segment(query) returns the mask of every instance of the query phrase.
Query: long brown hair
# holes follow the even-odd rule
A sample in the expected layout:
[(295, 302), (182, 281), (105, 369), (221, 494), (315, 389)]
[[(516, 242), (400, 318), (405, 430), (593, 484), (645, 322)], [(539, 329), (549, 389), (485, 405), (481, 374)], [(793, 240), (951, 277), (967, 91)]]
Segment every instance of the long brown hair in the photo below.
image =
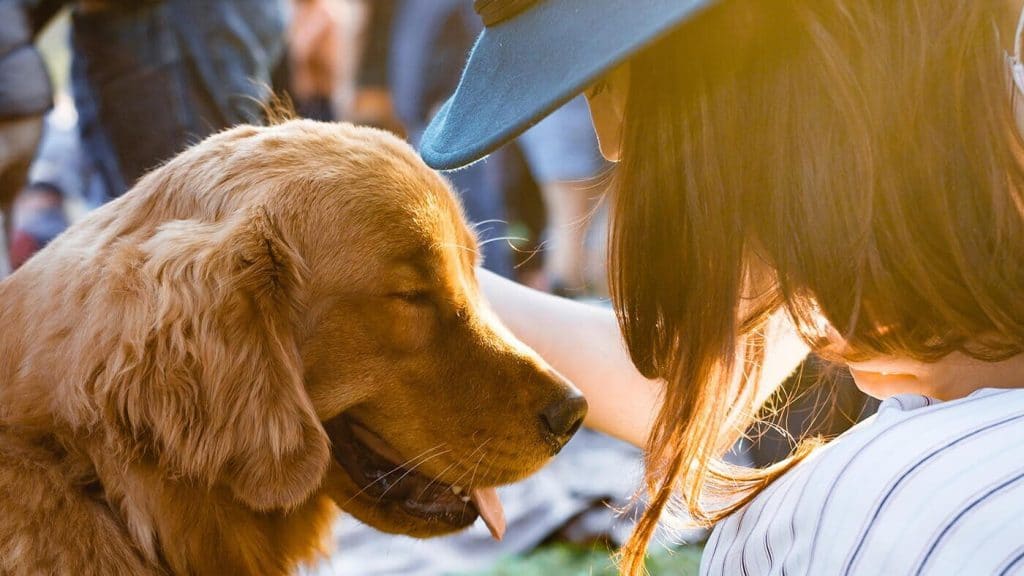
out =
[(1024, 351), (1024, 174), (1020, 141), (1012, 127), (1009, 92), (999, 33), (1009, 16), (1006, 0), (726, 0), (633, 58), (612, 227), (610, 278), (614, 303), (632, 359), (644, 375), (668, 382), (664, 402), (648, 443), (646, 478), (651, 495), (649, 507), (624, 551), (624, 573), (641, 573), (645, 548), (663, 511), (678, 500), (695, 522), (708, 525), (735, 511), (800, 459), (806, 450), (769, 469), (751, 470), (726, 465), (719, 458), (742, 422), (750, 423), (765, 321), (771, 312), (785, 311), (812, 348), (824, 345), (823, 319), (846, 340), (845, 360), (887, 353), (931, 362), (957, 351), (982, 360), (1001, 360)]

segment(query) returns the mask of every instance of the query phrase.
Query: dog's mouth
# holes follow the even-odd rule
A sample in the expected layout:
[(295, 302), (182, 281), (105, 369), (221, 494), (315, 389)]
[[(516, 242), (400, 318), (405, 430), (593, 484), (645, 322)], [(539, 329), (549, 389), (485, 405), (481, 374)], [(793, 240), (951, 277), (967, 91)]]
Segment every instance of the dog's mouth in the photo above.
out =
[(332, 452), (334, 458), (358, 487), (359, 493), (378, 502), (395, 504), (408, 514), (428, 521), (442, 523), (457, 529), (468, 527), (479, 517), (483, 519), (492, 536), (499, 541), (503, 537), (506, 527), (503, 508), (495, 488), (472, 488), (450, 485), (416, 471), (417, 459), (406, 459), (372, 431), (351, 419), (340, 416), (327, 424), (332, 441)]

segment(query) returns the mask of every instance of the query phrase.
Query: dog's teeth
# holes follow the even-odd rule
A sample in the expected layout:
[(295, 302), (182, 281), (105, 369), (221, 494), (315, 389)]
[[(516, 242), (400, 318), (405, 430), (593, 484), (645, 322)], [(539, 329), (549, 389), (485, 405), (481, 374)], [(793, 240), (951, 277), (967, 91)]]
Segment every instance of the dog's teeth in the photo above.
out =
[(471, 500), (472, 499), (468, 496), (463, 496), (460, 498), (462, 502), (467, 503), (469, 503)]
[(463, 492), (463, 488), (458, 486), (452, 486), (451, 490), (454, 494), (458, 496), (459, 495)]

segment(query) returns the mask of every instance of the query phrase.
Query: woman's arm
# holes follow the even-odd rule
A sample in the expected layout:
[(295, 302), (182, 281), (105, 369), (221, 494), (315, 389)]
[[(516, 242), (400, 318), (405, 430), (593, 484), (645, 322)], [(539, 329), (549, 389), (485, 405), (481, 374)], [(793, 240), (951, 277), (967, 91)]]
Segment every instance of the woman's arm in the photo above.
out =
[[(481, 287), (491, 306), (506, 326), (521, 340), (536, 351), (557, 370), (576, 385), (588, 399), (589, 407), (586, 424), (590, 427), (639, 446), (644, 446), (659, 408), (664, 382), (645, 379), (635, 368), (625, 348), (614, 314), (610, 310), (544, 294), (500, 277), (481, 269), (478, 274)], [(762, 376), (764, 385), (759, 388), (758, 404), (763, 402), (793, 371), (807, 355), (808, 349), (780, 315), (772, 324)]]
[(557, 370), (576, 385), (588, 399), (589, 407), (586, 424), (590, 427), (639, 446), (644, 446), (659, 405), (664, 383), (646, 379), (634, 367), (624, 346), (614, 314), (611, 310), (584, 304), (546, 294), (505, 279), (485, 270), (479, 270), (480, 285), (491, 306), (505, 325), (521, 340), (536, 351)]

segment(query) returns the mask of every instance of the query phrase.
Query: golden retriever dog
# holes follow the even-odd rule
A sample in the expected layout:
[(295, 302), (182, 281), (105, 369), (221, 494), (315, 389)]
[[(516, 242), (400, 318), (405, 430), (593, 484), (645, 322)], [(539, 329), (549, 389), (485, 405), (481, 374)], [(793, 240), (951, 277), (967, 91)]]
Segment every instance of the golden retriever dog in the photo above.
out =
[(423, 165), (406, 144), (377, 130), (294, 120), (269, 128), (240, 127), (210, 137), (144, 177), (127, 195), (88, 216), (0, 284), (0, 574), (93, 575), (140, 574), (283, 575), (326, 551), (331, 520), (339, 508), (380, 529), (424, 537), (457, 531), (481, 517), (498, 538), (505, 527), (494, 487), (520, 479), (541, 467), (576, 432), (587, 406), (576, 391), (498, 323), (483, 301), (473, 273), (478, 263), (477, 243), (445, 181)]

